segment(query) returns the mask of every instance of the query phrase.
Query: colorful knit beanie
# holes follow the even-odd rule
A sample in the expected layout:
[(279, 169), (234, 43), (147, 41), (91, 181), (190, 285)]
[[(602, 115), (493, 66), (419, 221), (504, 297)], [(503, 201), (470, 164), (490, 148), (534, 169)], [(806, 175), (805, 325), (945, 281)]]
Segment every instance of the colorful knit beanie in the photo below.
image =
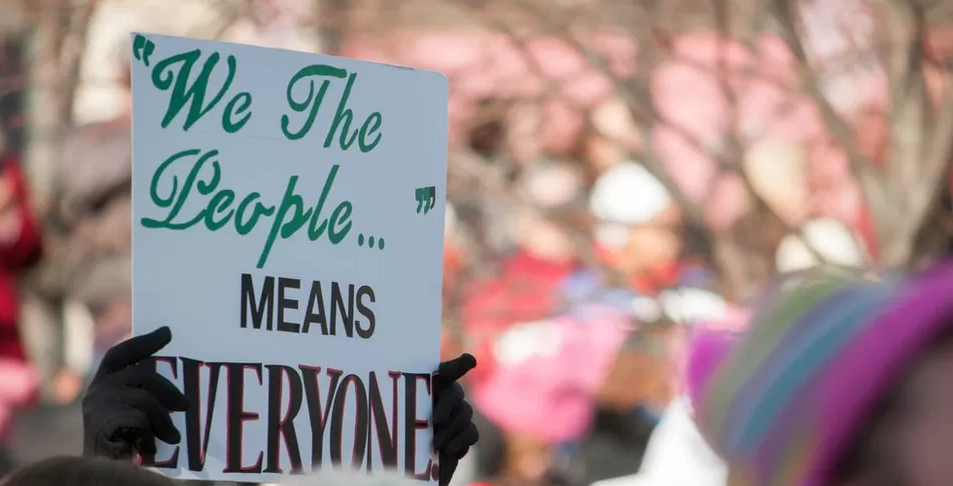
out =
[(827, 486), (836, 467), (864, 420), (921, 351), (953, 322), (953, 264), (946, 263), (923, 275), (904, 282), (877, 282), (854, 276), (826, 273), (777, 292), (755, 312), (750, 329), (713, 361), (711, 355), (694, 361), (710, 368), (706, 377), (690, 376), (696, 421), (709, 443), (729, 463), (729, 486)]

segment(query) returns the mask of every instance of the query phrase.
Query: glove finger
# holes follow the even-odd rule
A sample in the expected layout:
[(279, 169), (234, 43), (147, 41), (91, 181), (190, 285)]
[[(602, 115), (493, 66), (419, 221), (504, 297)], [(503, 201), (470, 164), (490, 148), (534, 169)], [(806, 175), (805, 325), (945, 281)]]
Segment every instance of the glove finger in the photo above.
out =
[[(151, 436), (146, 416), (143, 412), (126, 407), (115, 394), (109, 401), (100, 403), (100, 409), (106, 411), (109, 416), (107, 424), (99, 425), (101, 419), (89, 424), (89, 417), (84, 417), (84, 455), (100, 456), (115, 460), (131, 458), (134, 452), (134, 444), (136, 440), (136, 431), (145, 430)], [(121, 415), (111, 411), (122, 410)], [(102, 419), (107, 417), (97, 417)]]
[(152, 431), (148, 428), (144, 428), (140, 429), (136, 429), (132, 434), (132, 443), (135, 450), (141, 455), (145, 457), (154, 457), (157, 452), (156, 439)]
[(170, 444), (178, 444), (181, 440), (180, 434), (173, 422), (168, 409), (164, 407), (155, 396), (142, 389), (129, 389), (125, 395), (125, 401), (128, 406), (145, 413), (149, 423), (152, 432), (156, 438)]
[(445, 459), (441, 458), (438, 471), (438, 486), (447, 486), (450, 484), (453, 475), (458, 464), (458, 460), (450, 458)]
[(189, 404), (189, 400), (171, 381), (155, 372), (141, 367), (131, 367), (123, 373), (129, 373), (128, 378), (124, 381), (124, 385), (140, 388), (148, 392), (156, 398), (165, 409), (172, 411), (187, 411)]
[(97, 372), (97, 376), (107, 373), (112, 373), (135, 364), (159, 351), (171, 341), (171, 331), (167, 326), (163, 326), (150, 333), (131, 338), (110, 348), (105, 355)]
[(450, 382), (454, 382), (460, 379), (468, 372), (475, 367), (477, 363), (475, 357), (468, 353), (465, 353), (454, 359), (440, 363), (438, 367), (437, 374), (441, 379)]
[[(122, 417), (117, 418), (110, 427), (102, 429), (101, 433), (108, 442), (115, 444), (122, 444), (144, 455), (150, 454), (154, 455), (156, 450), (154, 433), (149, 425), (149, 420), (147, 414), (141, 410), (125, 405), (128, 401), (121, 397), (115, 397), (115, 401), (111, 408), (124, 410)], [(130, 459), (124, 455), (119, 456), (109, 455), (113, 459)]]
[(452, 437), (444, 447), (445, 454), (450, 457), (454, 457), (461, 460), (466, 454), (471, 446), (477, 443), (479, 439), (479, 433), (476, 425), (471, 423), (464, 431)]
[(445, 424), (450, 419), (453, 412), (465, 400), (465, 392), (462, 386), (458, 383), (454, 382), (451, 386), (439, 391), (436, 397), (432, 417), (432, 422), (436, 425), (440, 425)]
[(448, 424), (441, 427), (435, 427), (435, 431), (433, 441), (433, 447), (439, 451), (443, 450), (447, 444), (459, 434), (463, 432), (472, 424), (473, 410), (471, 406), (464, 401), (457, 409), (456, 413), (452, 414)]

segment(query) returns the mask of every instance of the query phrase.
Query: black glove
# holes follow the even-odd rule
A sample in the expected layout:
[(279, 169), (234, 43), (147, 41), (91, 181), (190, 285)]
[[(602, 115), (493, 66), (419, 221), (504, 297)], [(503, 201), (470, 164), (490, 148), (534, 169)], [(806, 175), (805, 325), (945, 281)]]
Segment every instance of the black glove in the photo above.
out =
[(466, 454), (471, 446), (479, 440), (478, 430), (472, 421), (473, 409), (466, 400), (463, 388), (457, 381), (476, 366), (476, 359), (471, 355), (466, 353), (455, 359), (441, 363), (433, 379), (434, 387), (434, 404), (432, 418), (434, 434), (433, 447), (438, 452), (439, 468), (439, 486), (447, 486), (459, 462)]
[(132, 338), (109, 349), (97, 371), (82, 402), (84, 433), (84, 456), (101, 456), (113, 459), (129, 459), (136, 451), (145, 456), (154, 456), (156, 449), (155, 438), (170, 444), (178, 444), (181, 438), (169, 415), (169, 411), (186, 411), (189, 401), (173, 384), (157, 373), (150, 358), (171, 341), (171, 330), (167, 327), (162, 327), (150, 333)]

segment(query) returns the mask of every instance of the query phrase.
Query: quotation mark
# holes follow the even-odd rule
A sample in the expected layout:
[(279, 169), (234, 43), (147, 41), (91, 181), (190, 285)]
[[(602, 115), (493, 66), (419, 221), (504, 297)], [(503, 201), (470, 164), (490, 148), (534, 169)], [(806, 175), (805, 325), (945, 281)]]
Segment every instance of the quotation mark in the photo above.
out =
[(436, 191), (434, 186), (416, 188), (416, 199), (417, 203), (416, 212), (419, 213), (423, 210), (423, 214), (427, 214), (430, 210), (434, 208), (436, 201)]
[(150, 57), (155, 49), (155, 44), (142, 35), (140, 34), (136, 34), (133, 44), (133, 55), (135, 59), (142, 62), (147, 67), (149, 67), (151, 62)]

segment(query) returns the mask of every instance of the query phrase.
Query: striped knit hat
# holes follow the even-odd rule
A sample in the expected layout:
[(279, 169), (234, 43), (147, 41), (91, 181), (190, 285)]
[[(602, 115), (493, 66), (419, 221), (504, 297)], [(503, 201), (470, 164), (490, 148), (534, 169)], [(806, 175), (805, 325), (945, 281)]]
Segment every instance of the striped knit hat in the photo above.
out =
[(824, 274), (778, 292), (756, 312), (749, 330), (716, 361), (706, 379), (693, 383), (697, 423), (711, 445), (729, 463), (729, 486), (827, 486), (832, 470), (851, 444), (855, 432), (919, 352), (953, 323), (953, 300), (949, 297), (953, 284), (953, 264), (948, 263), (907, 282), (876, 282), (852, 276)]

